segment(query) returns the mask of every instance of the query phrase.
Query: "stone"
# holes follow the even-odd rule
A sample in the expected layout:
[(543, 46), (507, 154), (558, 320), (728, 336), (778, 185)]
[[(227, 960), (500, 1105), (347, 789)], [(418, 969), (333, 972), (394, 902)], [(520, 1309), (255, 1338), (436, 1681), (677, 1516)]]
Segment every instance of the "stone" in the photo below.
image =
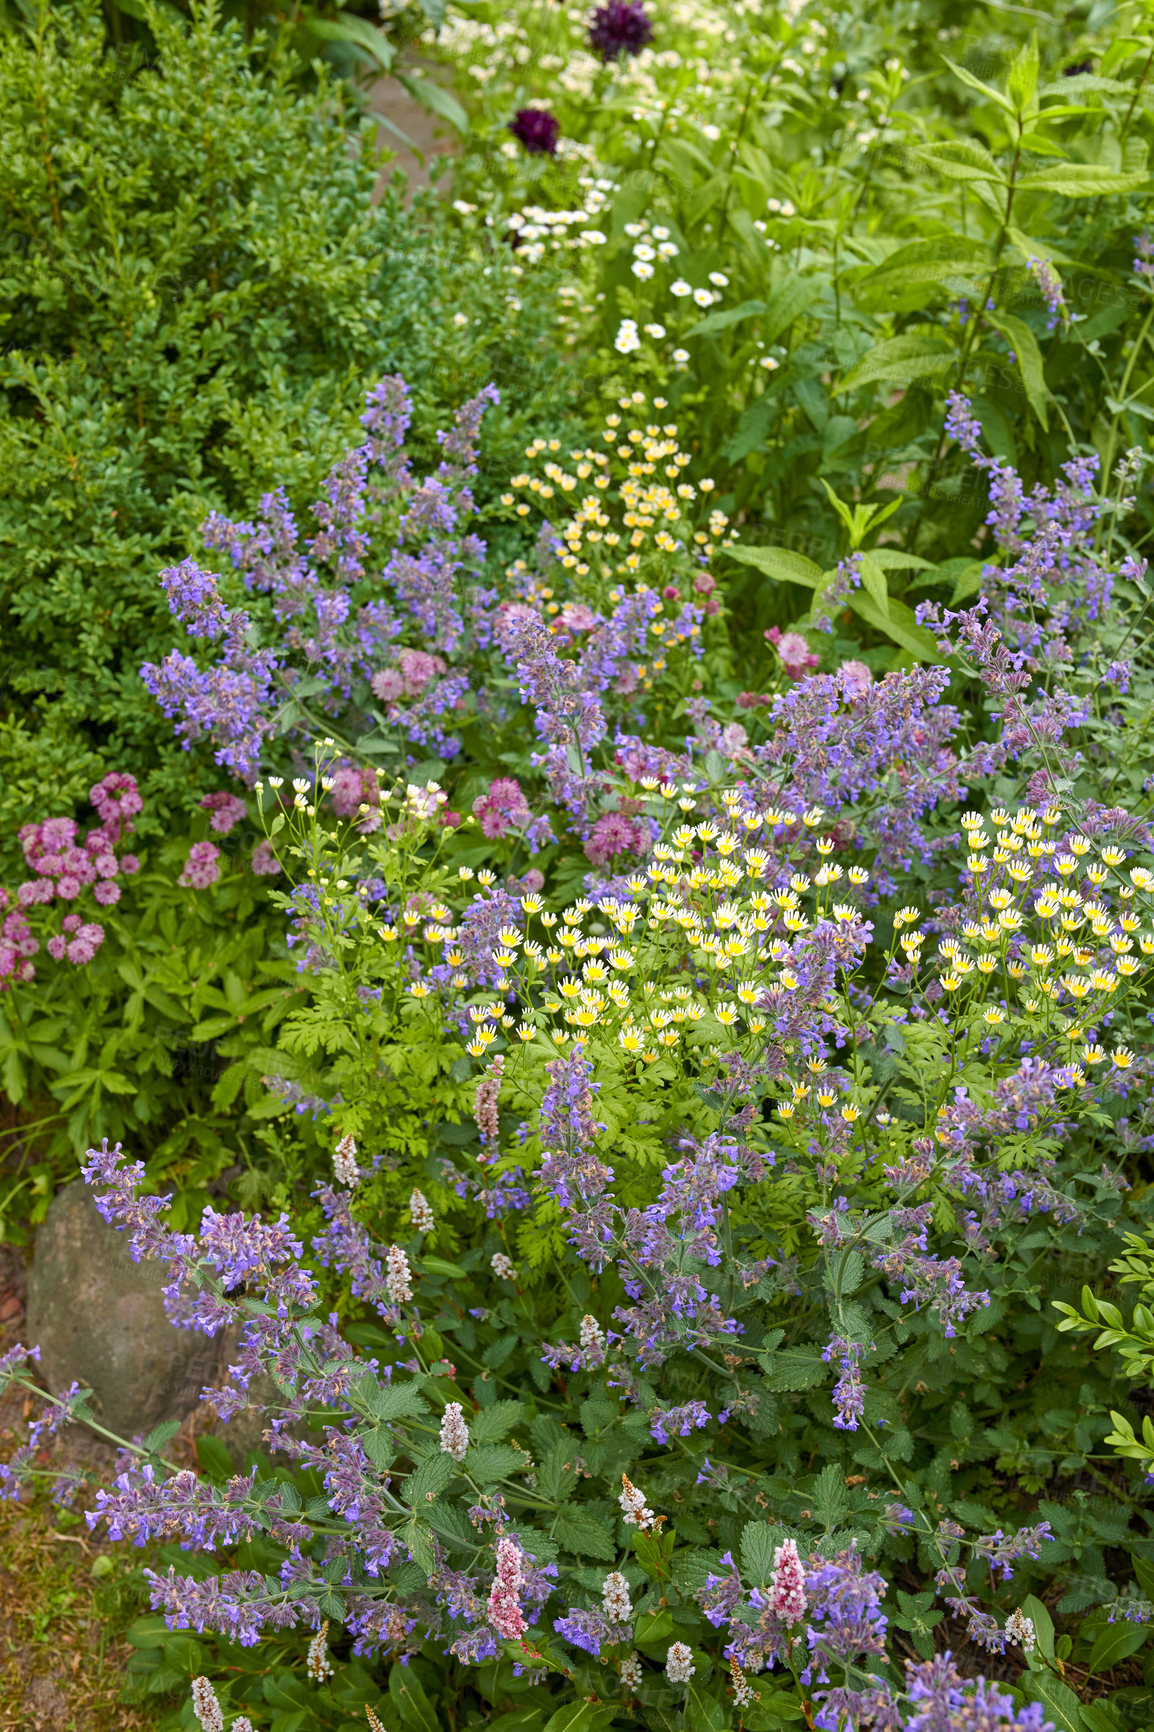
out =
[(28, 1284), (27, 1343), (41, 1346), (40, 1377), (51, 1392), (61, 1391), (74, 1381), (93, 1390), (93, 1412), (108, 1429), (130, 1440), (167, 1420), (183, 1421), (198, 1405), (202, 1388), (218, 1381), (229, 1361), (226, 1341), (172, 1326), (165, 1315), (161, 1290), (167, 1278), (164, 1264), (147, 1258), (135, 1264), (128, 1252), (128, 1234), (109, 1226), (96, 1211), (90, 1189), (81, 1179), (58, 1192), (36, 1234), (33, 1264)]

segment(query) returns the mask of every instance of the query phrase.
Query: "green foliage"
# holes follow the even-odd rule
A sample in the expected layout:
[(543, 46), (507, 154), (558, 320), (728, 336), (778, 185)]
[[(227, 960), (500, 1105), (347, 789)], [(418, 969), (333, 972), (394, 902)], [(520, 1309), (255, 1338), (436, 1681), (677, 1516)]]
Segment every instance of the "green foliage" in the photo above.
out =
[[(1031, 482), (1053, 475), (1071, 445), (1098, 452), (1106, 475), (1123, 449), (1146, 441), (1151, 370), (1149, 281), (1133, 272), (1135, 238), (1146, 224), (1151, 112), (1145, 89), (1151, 43), (1147, 19), (1129, 8), (1077, 37), (1039, 11), (958, 24), (949, 8), (876, 8), (857, 3), (831, 10), (758, 7), (693, 23), (662, 13), (653, 55), (602, 69), (580, 52), (581, 20), (554, 8), (473, 6), (442, 37), (456, 65), (478, 72), (473, 138), (455, 182), (487, 215), (516, 228), (527, 258), (560, 259), (569, 271), (556, 332), (602, 390), (662, 393), (675, 420), (690, 420), (703, 469), (718, 481), (718, 503), (744, 522), (743, 541), (785, 543), (821, 573), (861, 542), (853, 511), (891, 511), (884, 539), (914, 562), (888, 568), (869, 625), (905, 655), (926, 655), (905, 624), (912, 602), (952, 588), (952, 577), (931, 567), (969, 547), (987, 507), (941, 433), (947, 392), (970, 395), (992, 449)], [(523, 65), (569, 64), (562, 88), (536, 83), (573, 145), (555, 158), (508, 155), (504, 129)], [(797, 592), (749, 575), (735, 599), (742, 623), (784, 625), (797, 615)], [(1064, 303), (1052, 314), (1040, 279), (1049, 269)], [(538, 207), (578, 214), (550, 229)]]
[[(257, 52), (207, 4), (186, 24), (155, 11), (156, 59), (143, 67), (107, 53), (96, 6), (39, 11), (33, 32), (0, 35), (0, 146), (7, 166), (0, 194), (0, 463), (8, 480), (0, 510), (0, 810), (7, 852), (17, 824), (43, 815), (44, 786), (66, 808), (108, 767), (136, 772), (163, 829), (168, 812), (212, 784), (206, 754), (183, 755), (137, 674), (170, 646), (174, 630), (156, 574), (200, 545), (195, 531), (210, 509), (237, 510), (274, 483), (306, 503), (337, 452), (353, 437), (366, 385), (402, 365), (416, 390), (419, 423), (427, 440), (445, 409), (492, 377), (505, 385), (516, 427), (538, 391), (562, 411), (566, 378), (536, 356), (540, 290), (506, 308), (507, 260), (455, 235), (431, 205), (405, 212), (394, 188), (374, 203), (378, 171), (368, 130), (340, 87), (323, 77), (308, 96), (291, 86), (292, 56), (274, 44)], [(516, 447), (499, 430), (491, 449), (506, 480)]]

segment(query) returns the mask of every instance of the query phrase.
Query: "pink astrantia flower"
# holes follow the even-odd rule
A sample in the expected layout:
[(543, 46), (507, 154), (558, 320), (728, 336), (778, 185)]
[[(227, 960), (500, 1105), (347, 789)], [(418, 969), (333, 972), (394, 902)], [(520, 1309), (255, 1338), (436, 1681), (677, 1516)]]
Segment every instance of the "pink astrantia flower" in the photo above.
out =
[(226, 791), (220, 791), (204, 796), (199, 803), (201, 808), (210, 812), (210, 828), (215, 832), (226, 835), (246, 816), (246, 805), (243, 799)]
[(251, 862), (251, 870), (256, 875), (276, 875), (280, 873), (281, 869), (275, 854), (273, 843), (269, 840), (263, 840), (254, 850)]
[(386, 668), (374, 673), (371, 682), (371, 688), (375, 696), (383, 702), (394, 702), (404, 694), (405, 682), (401, 673), (395, 668)]
[(774, 626), (765, 632), (765, 637), (777, 650), (785, 673), (792, 679), (800, 679), (808, 669), (818, 666), (820, 658), (809, 651), (807, 642), (799, 633), (790, 631), (783, 634)]
[(182, 886), (203, 889), (216, 882), (220, 876), (220, 850), (206, 841), (195, 843), (191, 846), (187, 863), (178, 881)]
[(446, 664), (442, 656), (415, 649), (405, 649), (399, 657), (399, 669), (404, 685), (405, 694), (414, 697), (420, 695), (432, 680), (446, 671)]
[(597, 819), (585, 844), (586, 857), (596, 866), (606, 865), (613, 857), (623, 852), (641, 853), (645, 846), (645, 838), (639, 826), (631, 819), (619, 812), (609, 812)]
[(479, 822), (482, 833), (487, 839), (499, 839), (511, 828), (524, 826), (531, 819), (531, 811), (518, 781), (512, 778), (498, 778), (491, 782), (488, 792), (474, 802), (473, 811)]
[(338, 817), (346, 818), (356, 816), (363, 804), (375, 808), (379, 803), (379, 792), (377, 778), (371, 770), (346, 766), (335, 770), (331, 795), (333, 809)]
[(791, 1539), (786, 1539), (776, 1549), (770, 1596), (770, 1606), (787, 1626), (791, 1626), (801, 1621), (807, 1607), (804, 1572), (796, 1543)]
[(515, 1639), (523, 1635), (527, 1627), (519, 1602), (519, 1594), (525, 1582), (520, 1548), (512, 1538), (502, 1537), (496, 1543), (496, 1575), (489, 1595), (487, 1609), (489, 1621), (498, 1635), (508, 1639)]

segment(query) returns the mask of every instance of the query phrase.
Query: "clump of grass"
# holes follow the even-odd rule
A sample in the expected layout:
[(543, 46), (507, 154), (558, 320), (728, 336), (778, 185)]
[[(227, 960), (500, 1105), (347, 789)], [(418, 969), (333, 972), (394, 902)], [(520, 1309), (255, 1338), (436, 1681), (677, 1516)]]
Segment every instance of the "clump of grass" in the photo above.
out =
[(146, 1591), (138, 1557), (94, 1539), (80, 1513), (57, 1508), (46, 1494), (20, 1502), (0, 1503), (0, 1732), (34, 1732), (51, 1727), (54, 1732), (135, 1732), (156, 1725), (150, 1708), (139, 1703), (140, 1692), (126, 1670), (133, 1650), (124, 1636), (146, 1603)]

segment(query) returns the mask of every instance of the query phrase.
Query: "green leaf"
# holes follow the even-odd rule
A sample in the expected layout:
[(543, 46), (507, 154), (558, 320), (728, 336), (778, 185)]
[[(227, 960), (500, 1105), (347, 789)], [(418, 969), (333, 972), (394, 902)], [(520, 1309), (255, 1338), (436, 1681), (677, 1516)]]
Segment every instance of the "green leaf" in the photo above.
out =
[(370, 1374), (354, 1386), (357, 1393), (365, 1403), (374, 1418), (383, 1424), (402, 1418), (416, 1417), (427, 1411), (427, 1405), (416, 1386), (411, 1382), (381, 1384)]
[(566, 1704), (552, 1715), (545, 1725), (544, 1732), (588, 1732), (598, 1708), (598, 1703), (583, 1700)]
[(435, 82), (408, 74), (397, 74), (397, 81), (419, 102), (448, 121), (464, 136), (470, 131), (469, 115), (453, 95)]
[(1132, 94), (1132, 85), (1090, 73), (1079, 73), (1042, 86), (1038, 92), (1039, 97), (1059, 96), (1064, 98), (1085, 93), (1096, 93), (1128, 96)]
[(763, 1586), (769, 1583), (773, 1574), (775, 1552), (783, 1538), (781, 1529), (763, 1521), (751, 1521), (746, 1523), (742, 1531), (741, 1542), (742, 1573), (750, 1584)]
[(852, 591), (846, 599), (849, 606), (871, 625), (920, 661), (928, 663), (940, 663), (941, 655), (933, 635), (918, 623), (912, 610), (905, 604), (893, 598), (889, 599), (887, 611), (884, 615), (865, 590)]
[(1054, 1628), (1052, 1618), (1048, 1610), (1036, 1596), (1030, 1595), (1023, 1601), (1021, 1609), (1026, 1616), (1030, 1618), (1034, 1626), (1038, 1649), (1045, 1659), (1054, 1660)]
[(457, 1470), (457, 1464), (447, 1452), (439, 1451), (429, 1456), (403, 1481), (402, 1490), (405, 1501), (410, 1507), (423, 1510), (447, 1487)]
[(902, 384), (949, 371), (955, 363), (954, 345), (945, 333), (930, 325), (923, 325), (874, 346), (833, 390), (834, 395), (847, 394), (865, 384), (883, 381)]
[(965, 68), (943, 54), (942, 58), (951, 71), (961, 82), (1013, 115), (1015, 105), (1002, 93), (995, 88), (986, 84)]
[(615, 1558), (617, 1549), (610, 1522), (605, 1518), (599, 1518), (580, 1506), (571, 1505), (558, 1513), (552, 1530), (560, 1543), (568, 1552), (608, 1561)]
[(824, 1468), (819, 1476), (813, 1495), (814, 1517), (823, 1524), (828, 1533), (840, 1526), (850, 1507), (850, 1497), (844, 1482), (845, 1477), (842, 1468), (833, 1462)]
[[(360, 49), (384, 72), (391, 72), (395, 53), (393, 45), (380, 29), (355, 13), (341, 13), (332, 19), (309, 17), (301, 27), (321, 40), (345, 42)], [(302, 682), (294, 689), (297, 695), (308, 696), (308, 692), (301, 689)]]
[(230, 1451), (221, 1439), (210, 1434), (203, 1434), (196, 1441), (196, 1449), (199, 1465), (211, 1480), (217, 1481), (226, 1479), (233, 1474), (234, 1468)]
[(159, 1452), (180, 1429), (180, 1421), (166, 1421), (156, 1426), (147, 1436), (144, 1440), (144, 1448), (151, 1452)]
[(889, 612), (889, 599), (887, 581), (884, 572), (870, 553), (863, 553), (860, 558), (859, 565), (864, 589), (881, 613), (888, 618)]
[(427, 1524), (413, 1517), (401, 1531), (401, 1538), (411, 1553), (413, 1560), (427, 1577), (433, 1573), (435, 1562), (431, 1530)]
[(1066, 163), (1059, 167), (1049, 168), (1023, 176), (1016, 185), (1019, 192), (1049, 192), (1068, 197), (1106, 196), (1133, 191), (1147, 184), (1149, 176), (1143, 171), (1124, 172), (1112, 170), (1089, 164)]
[(1055, 1732), (1085, 1732), (1078, 1697), (1072, 1689), (1057, 1678), (1047, 1669), (1031, 1669), (1020, 1681), (1029, 1698), (1042, 1704), (1047, 1719), (1054, 1721)]
[(1012, 63), (1007, 81), (1007, 89), (1015, 110), (1019, 115), (1037, 113), (1037, 91), (1040, 61), (1036, 34), (1032, 34), (1029, 42), (1022, 45)]
[(748, 300), (734, 307), (722, 310), (706, 316), (691, 327), (685, 334), (688, 337), (711, 335), (751, 317), (766, 311), (765, 302), (758, 300)]
[(477, 1480), (483, 1483), (491, 1484), (523, 1467), (526, 1459), (523, 1453), (509, 1446), (496, 1444), (471, 1447), (467, 1454), (465, 1464), (467, 1471)]
[(771, 1388), (776, 1391), (798, 1391), (814, 1387), (827, 1379), (830, 1367), (823, 1361), (818, 1348), (792, 1347), (762, 1356), (762, 1365)]
[(389, 1691), (404, 1724), (418, 1728), (423, 1732), (443, 1732), (442, 1726), (419, 1680), (409, 1667), (394, 1665), (390, 1668)]
[(817, 277), (791, 276), (771, 297), (761, 330), (762, 340), (767, 344), (772, 344), (821, 296), (823, 284)]
[(469, 1425), (472, 1444), (495, 1443), (500, 1441), (525, 1418), (525, 1403), (517, 1400), (500, 1400), (478, 1414), (470, 1417)]
[(660, 1646), (667, 1643), (673, 1635), (674, 1626), (671, 1612), (666, 1607), (639, 1615), (636, 1621), (634, 1631), (634, 1638), (637, 1645), (644, 1646)]
[(742, 563), (753, 566), (780, 581), (797, 583), (815, 589), (823, 577), (821, 567), (808, 558), (787, 548), (775, 546), (759, 546), (751, 547), (731, 546), (723, 550), (726, 554)]
[(921, 147), (915, 154), (933, 171), (946, 178), (966, 182), (990, 182), (1005, 185), (1005, 178), (990, 153), (978, 144), (961, 140)]
[(464, 1279), (468, 1272), (460, 1265), (434, 1255), (425, 1255), (416, 1260), (415, 1265), (420, 1273), (425, 1273), (454, 1280)]
[(1044, 430), (1048, 430), (1047, 397), (1041, 353), (1031, 328), (1021, 319), (1009, 314), (988, 312), (986, 316), (987, 322), (1002, 333), (1012, 345), (1027, 397)]
[(1119, 1623), (1108, 1626), (1099, 1633), (1094, 1643), (1087, 1664), (1089, 1674), (1109, 1670), (1115, 1665), (1134, 1654), (1145, 1642), (1148, 1628), (1130, 1623)]
[(907, 289), (959, 278), (970, 278), (989, 269), (990, 249), (982, 243), (958, 235), (950, 234), (912, 242), (899, 248), (880, 265), (858, 280), (857, 290), (878, 298), (895, 295)]
[(727, 1715), (721, 1705), (702, 1688), (698, 1677), (692, 1677), (686, 1691), (684, 1710), (684, 1723), (689, 1732), (719, 1732), (727, 1725)]

